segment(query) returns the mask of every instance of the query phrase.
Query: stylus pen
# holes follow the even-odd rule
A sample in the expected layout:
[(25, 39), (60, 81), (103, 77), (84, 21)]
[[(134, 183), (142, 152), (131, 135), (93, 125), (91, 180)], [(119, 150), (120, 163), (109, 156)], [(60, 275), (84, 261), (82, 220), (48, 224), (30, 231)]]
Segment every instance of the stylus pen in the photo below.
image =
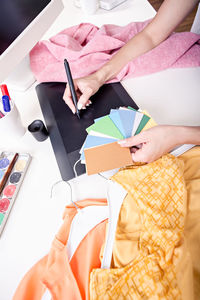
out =
[(80, 116), (79, 111), (77, 107), (77, 103), (78, 101), (77, 96), (76, 94), (74, 85), (69, 64), (66, 59), (64, 59), (64, 63), (65, 69), (67, 76), (68, 82), (70, 89), (73, 102), (76, 109), (76, 113), (79, 119), (80, 119)]

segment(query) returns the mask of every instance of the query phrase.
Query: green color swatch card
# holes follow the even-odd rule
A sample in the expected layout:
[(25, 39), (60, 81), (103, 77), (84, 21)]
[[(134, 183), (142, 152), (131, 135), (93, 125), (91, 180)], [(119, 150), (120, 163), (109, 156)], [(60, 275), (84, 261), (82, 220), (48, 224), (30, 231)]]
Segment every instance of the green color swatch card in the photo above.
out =
[(119, 139), (123, 139), (123, 135), (121, 133), (112, 121), (108, 115), (99, 120), (95, 123), (88, 127), (86, 130), (88, 133), (89, 134), (91, 130), (94, 131), (101, 133), (114, 138)]
[(141, 131), (147, 123), (149, 120), (151, 118), (146, 115), (143, 115), (142, 119), (135, 133), (135, 135), (136, 135), (141, 132)]

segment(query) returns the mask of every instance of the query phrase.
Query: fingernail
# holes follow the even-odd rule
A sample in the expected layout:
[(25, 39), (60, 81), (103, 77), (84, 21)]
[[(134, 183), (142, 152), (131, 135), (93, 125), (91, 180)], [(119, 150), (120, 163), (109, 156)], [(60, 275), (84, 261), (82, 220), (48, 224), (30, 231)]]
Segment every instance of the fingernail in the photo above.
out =
[(126, 143), (126, 141), (122, 140), (116, 142), (121, 145), (122, 145)]
[(86, 106), (89, 106), (91, 104), (86, 104)]
[(135, 156), (132, 152), (132, 158), (133, 162), (137, 161), (135, 160)]
[(82, 109), (83, 105), (82, 103), (78, 103), (77, 107), (80, 111)]
[(74, 113), (75, 115), (76, 110), (75, 112), (75, 108), (72, 108), (73, 115)]
[(89, 99), (89, 103), (92, 104), (92, 103)]
[(86, 109), (86, 107), (82, 107), (82, 109)]

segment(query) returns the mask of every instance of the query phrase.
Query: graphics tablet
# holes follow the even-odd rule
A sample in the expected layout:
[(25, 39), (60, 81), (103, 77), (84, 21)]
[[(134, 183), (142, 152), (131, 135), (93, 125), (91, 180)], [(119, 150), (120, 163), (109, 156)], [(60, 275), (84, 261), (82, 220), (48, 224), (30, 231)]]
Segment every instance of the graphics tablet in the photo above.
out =
[[(80, 155), (79, 151), (83, 144), (87, 135), (86, 128), (93, 124), (95, 119), (108, 114), (112, 108), (117, 108), (121, 106), (130, 106), (138, 110), (138, 107), (120, 83), (112, 83), (103, 85), (96, 94), (91, 97), (92, 104), (85, 110), (81, 110), (81, 116), (80, 121), (71, 111), (62, 99), (66, 84), (54, 82), (52, 83), (42, 83), (36, 86), (36, 90), (39, 101), (46, 125), (48, 129), (51, 142), (62, 178), (65, 181), (75, 177), (74, 168), (75, 163), (80, 159)], [(77, 176), (85, 173), (85, 166), (79, 162), (76, 165)]]

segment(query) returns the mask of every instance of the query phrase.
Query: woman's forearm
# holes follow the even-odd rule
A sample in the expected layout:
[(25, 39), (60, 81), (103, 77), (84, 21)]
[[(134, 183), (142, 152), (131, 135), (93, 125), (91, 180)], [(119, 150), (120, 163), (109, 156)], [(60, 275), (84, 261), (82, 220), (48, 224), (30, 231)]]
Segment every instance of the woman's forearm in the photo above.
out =
[(174, 126), (174, 130), (175, 136), (174, 134), (175, 140), (176, 138), (177, 145), (184, 144), (191, 144), (200, 145), (200, 126)]
[(198, 0), (165, 0), (161, 6), (158, 12), (151, 22), (139, 33), (131, 39), (113, 56), (111, 60), (107, 63), (99, 70), (94, 74), (97, 78), (98, 81), (102, 84), (107, 81), (111, 79), (118, 74), (121, 69), (130, 61), (139, 56), (149, 51), (158, 45), (168, 37), (172, 32), (182, 21), (190, 12), (198, 2)]
[(97, 76), (99, 81), (103, 83), (111, 79), (117, 75), (122, 68), (130, 61), (142, 54), (143, 54), (148, 51), (155, 47), (157, 45), (154, 45), (152, 40), (148, 33), (142, 31), (135, 36), (128, 42), (113, 56), (111, 60), (107, 63), (100, 69), (96, 72), (96, 76)]
[[(146, 130), (145, 130), (138, 134), (129, 138), (117, 142), (123, 147), (129, 147), (132, 153), (132, 157), (133, 161), (146, 162), (152, 162), (160, 158), (164, 154), (168, 153), (176, 147), (183, 144), (187, 144), (200, 145), (200, 126), (186, 126), (164, 125), (158, 125)], [(140, 147), (138, 148), (138, 144)]]

